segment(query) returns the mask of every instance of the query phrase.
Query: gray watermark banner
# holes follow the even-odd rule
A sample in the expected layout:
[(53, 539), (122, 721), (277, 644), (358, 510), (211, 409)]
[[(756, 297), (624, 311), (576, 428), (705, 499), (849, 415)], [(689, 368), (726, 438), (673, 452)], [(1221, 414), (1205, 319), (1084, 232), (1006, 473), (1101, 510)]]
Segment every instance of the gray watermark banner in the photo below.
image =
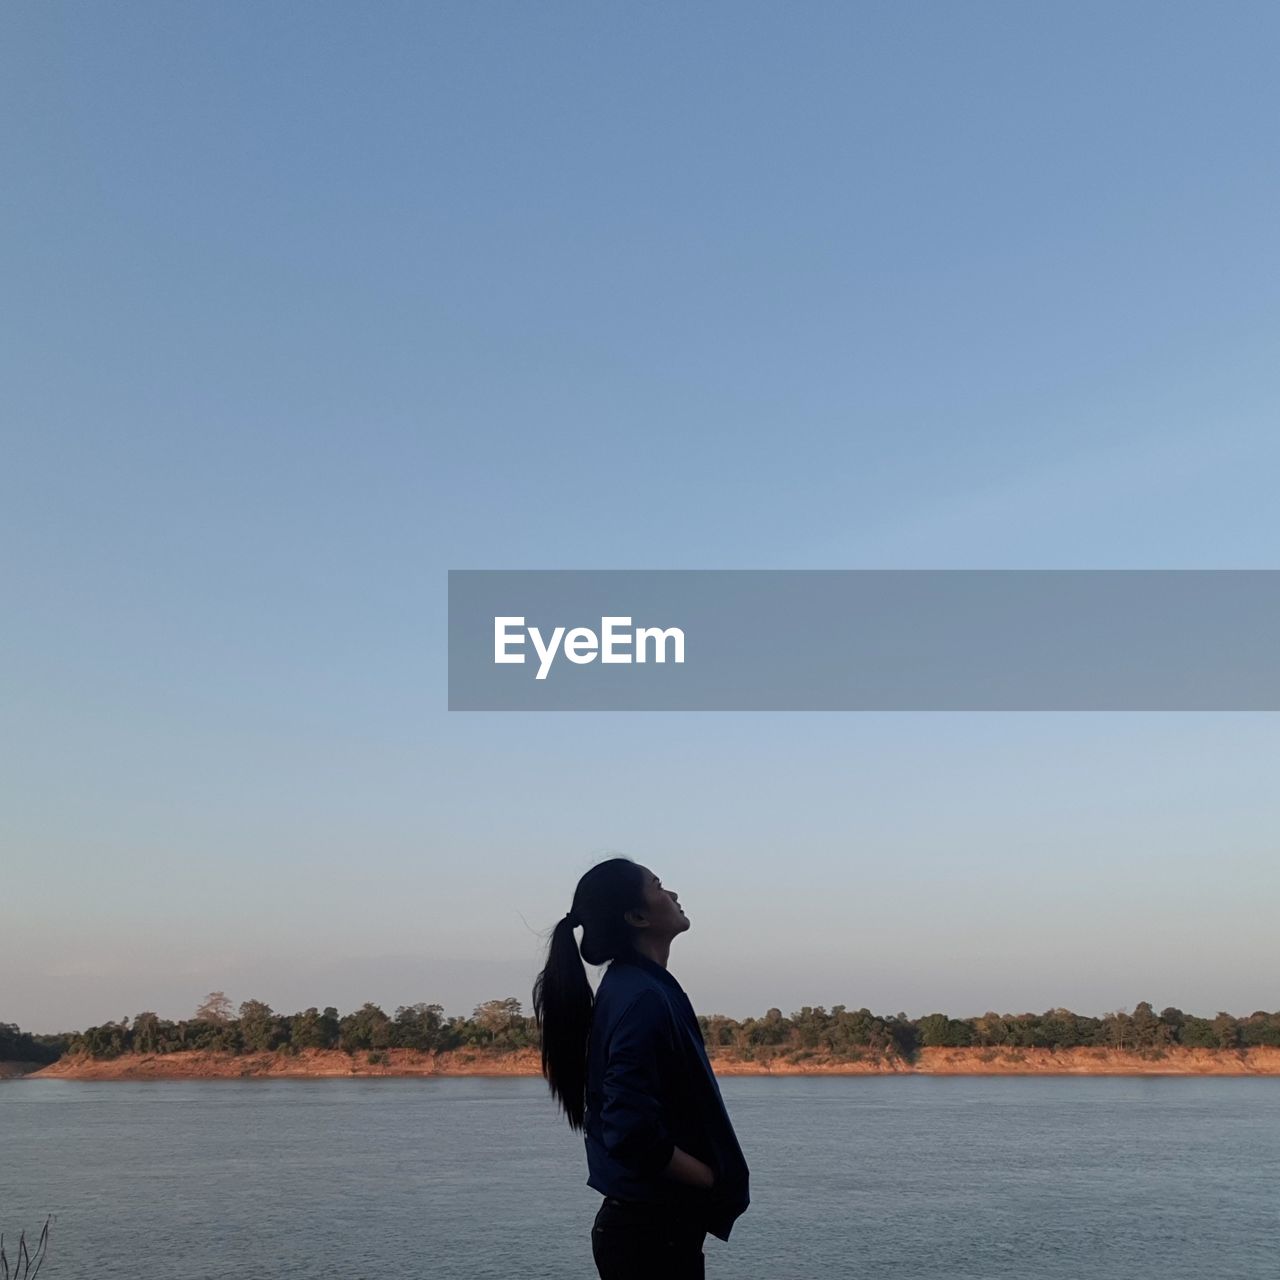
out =
[(1280, 710), (1280, 570), (1105, 571), (1089, 570), (840, 571), (836, 570), (533, 571), (459, 570), (449, 572), (449, 708), (453, 710), (815, 711), (964, 710)]

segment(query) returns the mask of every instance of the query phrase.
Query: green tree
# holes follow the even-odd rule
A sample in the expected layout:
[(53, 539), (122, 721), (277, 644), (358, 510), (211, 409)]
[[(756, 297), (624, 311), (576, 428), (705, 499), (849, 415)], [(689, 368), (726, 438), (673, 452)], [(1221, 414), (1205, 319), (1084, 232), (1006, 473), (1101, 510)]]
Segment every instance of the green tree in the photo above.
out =
[(1207, 1019), (1186, 1015), (1179, 1031), (1179, 1040), (1184, 1046), (1196, 1048), (1216, 1048), (1218, 1044), (1214, 1023)]
[(1004, 1019), (997, 1013), (990, 1011), (974, 1020), (974, 1033), (978, 1044), (985, 1046), (996, 1046), (1006, 1044), (1010, 1037), (1009, 1029)]
[(953, 1019), (942, 1013), (935, 1013), (921, 1018), (917, 1025), (920, 1043), (926, 1047), (964, 1047), (972, 1044), (973, 1034), (971, 1027), (964, 1021)]
[(371, 1049), (384, 1049), (390, 1047), (393, 1038), (391, 1021), (382, 1009), (372, 1002), (366, 1002), (361, 1009), (342, 1018), (339, 1023), (339, 1046), (348, 1052)]
[(1162, 1033), (1162, 1024), (1149, 1002), (1143, 1001), (1136, 1005), (1131, 1018), (1131, 1023), (1134, 1047), (1140, 1050), (1149, 1050), (1159, 1047), (1163, 1042)]
[(156, 1013), (148, 1011), (137, 1014), (134, 1019), (131, 1038), (133, 1052), (145, 1054), (156, 1054), (163, 1051), (161, 1025), (160, 1019)]
[(422, 1002), (397, 1008), (394, 1020), (394, 1043), (400, 1047), (421, 1051), (431, 1051), (437, 1048), (443, 1023), (443, 1009), (441, 1005)]
[(1224, 1049), (1237, 1049), (1241, 1043), (1240, 1026), (1236, 1018), (1225, 1012), (1219, 1012), (1213, 1021), (1212, 1026), (1214, 1034), (1218, 1047)]
[(520, 1001), (514, 997), (487, 1001), (476, 1007), (473, 1013), (473, 1020), (481, 1034), (479, 1043), (486, 1043), (492, 1047), (514, 1048), (519, 1046), (519, 1033), (524, 1029)]
[(1107, 1045), (1121, 1051), (1129, 1050), (1135, 1047), (1133, 1020), (1125, 1011), (1120, 1010), (1106, 1014), (1103, 1020), (1103, 1030), (1104, 1040)]
[(339, 1020), (336, 1008), (328, 1006), (322, 1015), (314, 1006), (289, 1018), (289, 1042), (296, 1050), (315, 1049), (323, 1050), (337, 1048), (339, 1041)]
[(259, 1000), (247, 1000), (239, 1006), (239, 1023), (242, 1042), (246, 1051), (271, 1051), (286, 1043), (288, 1039), (287, 1023), (275, 1015), (269, 1005)]

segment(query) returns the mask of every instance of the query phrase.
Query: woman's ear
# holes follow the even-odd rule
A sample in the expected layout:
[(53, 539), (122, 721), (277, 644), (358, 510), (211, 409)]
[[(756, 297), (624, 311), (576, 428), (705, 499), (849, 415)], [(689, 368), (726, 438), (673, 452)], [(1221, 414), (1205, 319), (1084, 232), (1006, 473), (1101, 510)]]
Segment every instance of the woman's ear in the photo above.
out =
[(649, 922), (644, 913), (631, 909), (624, 912), (624, 921), (634, 927), (641, 928), (648, 927)]

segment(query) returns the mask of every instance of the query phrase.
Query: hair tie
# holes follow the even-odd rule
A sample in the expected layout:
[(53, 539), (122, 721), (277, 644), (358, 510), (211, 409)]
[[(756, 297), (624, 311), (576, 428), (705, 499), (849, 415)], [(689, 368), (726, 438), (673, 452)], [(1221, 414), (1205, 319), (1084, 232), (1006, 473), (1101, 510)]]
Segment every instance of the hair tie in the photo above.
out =
[(565, 914), (564, 920), (569, 924), (570, 928), (577, 928), (581, 923), (580, 918), (571, 910)]

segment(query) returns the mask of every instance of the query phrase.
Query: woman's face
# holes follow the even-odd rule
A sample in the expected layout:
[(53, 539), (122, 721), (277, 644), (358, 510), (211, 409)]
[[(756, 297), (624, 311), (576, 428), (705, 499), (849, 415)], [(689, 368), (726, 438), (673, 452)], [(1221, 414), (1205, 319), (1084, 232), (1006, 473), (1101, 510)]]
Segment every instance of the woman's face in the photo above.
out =
[(678, 895), (674, 890), (664, 887), (659, 877), (646, 867), (640, 867), (644, 881), (644, 907), (642, 915), (646, 923), (645, 927), (655, 934), (672, 937), (690, 928), (690, 921), (678, 903)]

